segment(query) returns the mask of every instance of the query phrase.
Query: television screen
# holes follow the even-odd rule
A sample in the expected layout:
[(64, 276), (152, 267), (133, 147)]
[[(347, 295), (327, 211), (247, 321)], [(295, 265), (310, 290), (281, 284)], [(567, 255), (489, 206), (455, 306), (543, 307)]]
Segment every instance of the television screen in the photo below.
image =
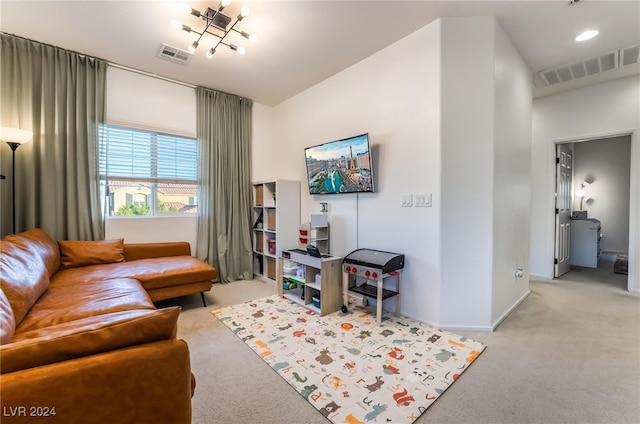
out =
[(368, 134), (360, 135), (334, 141), (311, 147), (305, 148), (306, 167), (310, 194), (324, 194), (374, 192), (372, 165)]

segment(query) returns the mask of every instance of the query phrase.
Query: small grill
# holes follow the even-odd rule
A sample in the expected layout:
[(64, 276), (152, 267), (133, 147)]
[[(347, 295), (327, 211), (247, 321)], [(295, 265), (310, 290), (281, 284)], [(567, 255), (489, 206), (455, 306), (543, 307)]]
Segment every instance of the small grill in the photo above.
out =
[(363, 278), (376, 280), (386, 274), (390, 274), (395, 271), (401, 270), (404, 266), (404, 255), (388, 252), (369, 249), (357, 249), (346, 256), (343, 260), (343, 272)]
[[(346, 313), (348, 309), (349, 292), (370, 298), (376, 298), (377, 323), (381, 326), (382, 310), (382, 300), (397, 296), (395, 315), (399, 315), (400, 301), (400, 291), (401, 271), (404, 266), (404, 255), (388, 252), (369, 249), (357, 249), (346, 256), (343, 260), (343, 301), (342, 311)], [(384, 279), (390, 276), (397, 277), (396, 291), (383, 288)], [(358, 285), (358, 280), (364, 283)]]

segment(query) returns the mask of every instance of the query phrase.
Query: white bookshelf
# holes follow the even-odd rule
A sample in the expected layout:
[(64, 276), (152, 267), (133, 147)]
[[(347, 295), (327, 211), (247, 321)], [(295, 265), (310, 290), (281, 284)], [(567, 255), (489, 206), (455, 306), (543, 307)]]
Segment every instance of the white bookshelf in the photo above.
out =
[(277, 259), (283, 250), (297, 246), (300, 221), (300, 182), (292, 180), (274, 180), (253, 182), (253, 213), (252, 226), (254, 269), (254, 275), (271, 280), (276, 280)]

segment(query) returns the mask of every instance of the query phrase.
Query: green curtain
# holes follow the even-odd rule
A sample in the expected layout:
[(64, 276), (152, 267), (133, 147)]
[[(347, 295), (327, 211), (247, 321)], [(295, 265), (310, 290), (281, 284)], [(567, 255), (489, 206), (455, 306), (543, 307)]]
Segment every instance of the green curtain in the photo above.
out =
[[(106, 62), (52, 46), (2, 33), (1, 37), (0, 66), (1, 126), (17, 127), (34, 132), (33, 141), (19, 147), (16, 153), (16, 232), (36, 227), (42, 228), (54, 239), (98, 240), (104, 238), (104, 223), (100, 209), (100, 191), (98, 171), (98, 127), (105, 122)], [(7, 180), (2, 181), (2, 234), (11, 233), (11, 190)], [(11, 174), (11, 152), (6, 143), (2, 143), (2, 174)]]
[(217, 268), (221, 283), (244, 279), (251, 279), (253, 275), (253, 262), (251, 232), (252, 195), (251, 188), (251, 168), (252, 100), (199, 87), (196, 89), (197, 101), (197, 137), (199, 141), (199, 159), (198, 204), (196, 256)]

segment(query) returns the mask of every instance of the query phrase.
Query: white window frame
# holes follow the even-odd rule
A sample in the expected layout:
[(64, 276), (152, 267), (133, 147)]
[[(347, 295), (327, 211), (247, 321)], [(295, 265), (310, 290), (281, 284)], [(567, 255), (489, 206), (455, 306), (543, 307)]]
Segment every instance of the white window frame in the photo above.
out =
[[(121, 217), (132, 218), (195, 216), (195, 213), (173, 212), (158, 212), (158, 186), (165, 184), (180, 184), (195, 185), (197, 190), (198, 147), (196, 138), (188, 136), (118, 124), (105, 124), (99, 128), (99, 169), (103, 206), (103, 215), (108, 218), (117, 218)], [(150, 213), (146, 215), (115, 215), (109, 210), (112, 197), (107, 190), (108, 182), (115, 182), (141, 184), (148, 184)], [(127, 159), (108, 161), (108, 153), (110, 146), (108, 140), (109, 130), (114, 130), (122, 132), (131, 132), (132, 138), (136, 136), (143, 137), (148, 135), (150, 144), (147, 152), (135, 150), (136, 148), (143, 149), (145, 144), (133, 141), (131, 147), (133, 151), (131, 162), (127, 164)], [(174, 161), (164, 161), (165, 165), (168, 163), (176, 169), (173, 175), (165, 170), (164, 175), (159, 175), (159, 139), (165, 138), (160, 143), (164, 145), (166, 151), (167, 141), (172, 139), (176, 144), (176, 150), (179, 150), (177, 144), (181, 142), (193, 144), (193, 148), (181, 156), (177, 152)], [(150, 161), (144, 164), (142, 172), (136, 172), (135, 163), (136, 152), (149, 155), (143, 159)], [(197, 194), (193, 194), (187, 197), (196, 199), (195, 212), (197, 212)], [(126, 147), (126, 140), (120, 142), (119, 148)], [(131, 165), (131, 173), (123, 171)]]

